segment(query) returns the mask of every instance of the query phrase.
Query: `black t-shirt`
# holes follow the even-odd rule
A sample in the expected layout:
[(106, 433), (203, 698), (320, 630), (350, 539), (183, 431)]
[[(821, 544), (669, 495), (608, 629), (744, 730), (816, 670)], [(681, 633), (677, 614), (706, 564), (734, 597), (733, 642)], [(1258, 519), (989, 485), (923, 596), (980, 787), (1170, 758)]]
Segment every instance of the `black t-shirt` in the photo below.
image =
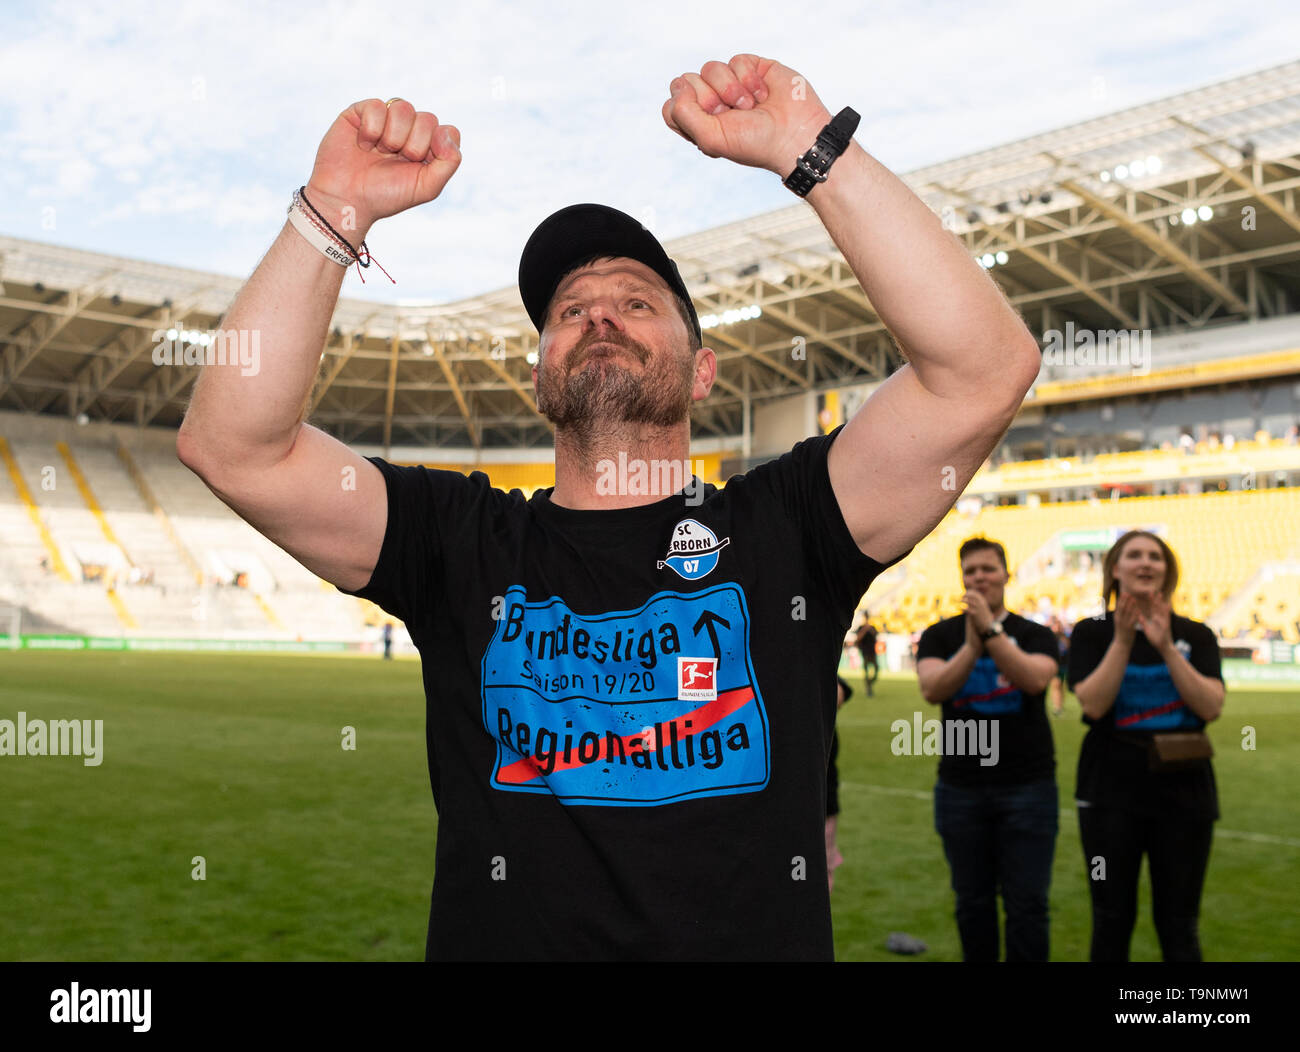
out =
[[(1124, 677), (1114, 705), (1099, 719), (1082, 718), (1091, 727), (1082, 744), (1076, 784), (1076, 799), (1089, 806), (1120, 807), (1134, 813), (1155, 817), (1178, 815), (1211, 819), (1219, 818), (1217, 791), (1211, 760), (1206, 759), (1187, 769), (1171, 772), (1152, 772), (1149, 767), (1149, 742), (1153, 732), (1201, 730), (1206, 723), (1182, 702), (1166, 663), (1140, 630), (1135, 635)], [(1112, 641), (1114, 632), (1113, 612), (1078, 622), (1071, 636), (1068, 683), (1072, 691), (1098, 667)], [(1173, 614), (1169, 626), (1176, 647), (1199, 673), (1222, 680), (1219, 647), (1213, 632), (1205, 624)]]
[(430, 783), (440, 815), (427, 955), (432, 959), (830, 959), (833, 953), (823, 844), (827, 764), (836, 708), (835, 675), (842, 641), (860, 597), (883, 566), (861, 554), (844, 523), (826, 472), (831, 435), (810, 439), (779, 459), (689, 499), (682, 493), (641, 507), (581, 512), (552, 504), (549, 489), (531, 498), (491, 488), (487, 477), (374, 462), (386, 476), (390, 516), (379, 562), (362, 595), (405, 621), (423, 660)]
[[(978, 658), (967, 679), (954, 696), (942, 703), (944, 752), (939, 765), (939, 777), (948, 783), (965, 786), (1022, 784), (1052, 777), (1055, 770), (1054, 745), (1044, 703), (1045, 691), (1028, 695), (1007, 681), (987, 651)], [(917, 649), (917, 662), (925, 658), (951, 659), (965, 642), (965, 614), (930, 625), (922, 634)], [(1002, 621), (1006, 635), (1025, 653), (1042, 654), (1055, 658), (1058, 650), (1051, 630), (1011, 612)], [(973, 726), (974, 734), (960, 734), (948, 727), (952, 721), (990, 721), (988, 728)], [(993, 725), (998, 729), (996, 763), (983, 762), (994, 758), (990, 748), (981, 752), (971, 744), (993, 745)], [(951, 739), (955, 749), (947, 749)]]

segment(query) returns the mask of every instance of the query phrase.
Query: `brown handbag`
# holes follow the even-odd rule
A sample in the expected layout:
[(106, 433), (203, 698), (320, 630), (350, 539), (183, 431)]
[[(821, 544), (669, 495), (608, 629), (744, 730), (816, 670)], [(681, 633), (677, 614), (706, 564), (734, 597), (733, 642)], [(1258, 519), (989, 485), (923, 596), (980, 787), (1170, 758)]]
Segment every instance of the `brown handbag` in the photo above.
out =
[(1213, 748), (1206, 732), (1202, 730), (1193, 732), (1165, 732), (1152, 734), (1149, 749), (1149, 766), (1151, 770), (1161, 772), (1182, 770), (1196, 765), (1214, 755)]

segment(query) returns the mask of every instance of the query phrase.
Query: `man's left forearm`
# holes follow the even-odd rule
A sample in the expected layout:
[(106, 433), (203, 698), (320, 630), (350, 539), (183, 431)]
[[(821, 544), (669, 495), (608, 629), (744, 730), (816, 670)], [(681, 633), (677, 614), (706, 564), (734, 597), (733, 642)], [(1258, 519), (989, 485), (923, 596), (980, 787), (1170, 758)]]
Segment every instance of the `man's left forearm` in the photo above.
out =
[(994, 661), (1000, 673), (1011, 684), (1026, 693), (1036, 694), (1045, 690), (1053, 675), (1056, 664), (1055, 659), (1051, 659), (1053, 668), (1048, 670), (1043, 655), (1027, 653), (1003, 633), (985, 641), (985, 650)]

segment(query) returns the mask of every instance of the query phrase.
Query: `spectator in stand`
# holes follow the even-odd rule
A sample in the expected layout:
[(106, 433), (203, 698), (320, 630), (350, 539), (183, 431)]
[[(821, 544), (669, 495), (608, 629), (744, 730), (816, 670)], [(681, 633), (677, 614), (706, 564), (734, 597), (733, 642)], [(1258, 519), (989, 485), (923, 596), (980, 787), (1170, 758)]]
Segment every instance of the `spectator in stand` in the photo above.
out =
[(1148, 855), (1155, 926), (1165, 961), (1197, 962), (1202, 959), (1196, 923), (1219, 802), (1204, 726), (1221, 714), (1225, 694), (1217, 639), (1206, 625), (1174, 614), (1169, 605), (1180, 575), (1175, 555), (1161, 539), (1146, 531), (1131, 531), (1120, 537), (1103, 561), (1103, 595), (1109, 611), (1077, 623), (1071, 637), (1069, 683), (1080, 702), (1088, 730), (1080, 754), (1076, 790), (1081, 837), (1091, 893), (1093, 922), (1090, 958), (1093, 962), (1127, 962), (1136, 913), (1141, 856)]

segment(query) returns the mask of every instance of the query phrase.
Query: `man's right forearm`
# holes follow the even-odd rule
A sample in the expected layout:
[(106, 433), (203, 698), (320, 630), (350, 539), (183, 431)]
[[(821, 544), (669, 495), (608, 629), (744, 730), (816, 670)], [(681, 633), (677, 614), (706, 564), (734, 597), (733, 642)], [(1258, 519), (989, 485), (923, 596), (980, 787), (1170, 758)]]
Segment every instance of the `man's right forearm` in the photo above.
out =
[(941, 704), (951, 699), (966, 681), (982, 653), (981, 649), (966, 640), (957, 652), (931, 676), (927, 676), (921, 686), (922, 696), (928, 703)]
[[(253, 371), (231, 364), (205, 366), (199, 378), (177, 440), (181, 460), (201, 474), (216, 471), (215, 456), (221, 469), (258, 470), (277, 464), (289, 453), (299, 433), (346, 268), (331, 261), (287, 223), (227, 312), (221, 326), (224, 331), (247, 331), (249, 344), (259, 349)], [(313, 197), (313, 202), (338, 229), (337, 210)], [(349, 231), (349, 239), (357, 246), (366, 233)]]

